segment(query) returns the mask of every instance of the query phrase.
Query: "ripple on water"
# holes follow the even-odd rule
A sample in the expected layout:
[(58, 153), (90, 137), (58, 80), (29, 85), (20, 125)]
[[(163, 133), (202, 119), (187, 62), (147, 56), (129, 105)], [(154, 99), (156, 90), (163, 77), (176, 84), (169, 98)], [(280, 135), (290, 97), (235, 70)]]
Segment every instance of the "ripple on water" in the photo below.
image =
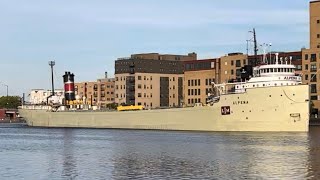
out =
[(318, 179), (320, 170), (320, 149), (320, 128), (311, 128), (309, 133), (208, 133), (186, 132), (142, 131), (120, 130), (69, 129), (14, 128), (0, 128), (0, 177), (7, 179), (307, 179)]

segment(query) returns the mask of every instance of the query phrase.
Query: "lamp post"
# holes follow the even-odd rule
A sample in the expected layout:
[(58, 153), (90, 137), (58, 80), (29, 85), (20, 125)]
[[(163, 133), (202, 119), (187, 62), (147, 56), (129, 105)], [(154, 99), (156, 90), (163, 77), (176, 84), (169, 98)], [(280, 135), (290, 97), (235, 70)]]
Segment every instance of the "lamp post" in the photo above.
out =
[(6, 87), (6, 95), (8, 98), (8, 85), (4, 84), (5, 83), (0, 82), (0, 84)]
[(6, 95), (8, 98), (8, 85), (3, 85), (6, 86)]
[(51, 68), (51, 79), (52, 83), (51, 81), (52, 85), (52, 96), (54, 96), (54, 84), (53, 69), (54, 64), (55, 66), (55, 61), (49, 61), (48, 63)]

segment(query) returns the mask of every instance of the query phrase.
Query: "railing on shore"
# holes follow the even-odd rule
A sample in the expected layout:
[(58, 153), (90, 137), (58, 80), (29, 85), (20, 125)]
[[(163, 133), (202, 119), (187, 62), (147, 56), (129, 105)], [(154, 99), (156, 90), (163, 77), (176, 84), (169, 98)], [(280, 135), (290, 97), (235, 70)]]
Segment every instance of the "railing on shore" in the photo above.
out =
[(45, 105), (21, 105), (23, 106), (19, 106), (18, 109), (23, 109), (38, 110), (51, 110), (52, 108), (51, 106)]

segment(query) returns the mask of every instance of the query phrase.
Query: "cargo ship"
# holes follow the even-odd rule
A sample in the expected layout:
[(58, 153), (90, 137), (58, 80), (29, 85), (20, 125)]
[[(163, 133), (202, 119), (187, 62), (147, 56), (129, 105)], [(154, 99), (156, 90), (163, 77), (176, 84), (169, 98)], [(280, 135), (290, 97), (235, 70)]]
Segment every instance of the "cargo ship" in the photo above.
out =
[[(216, 84), (212, 83), (211, 93), (208, 94), (208, 101), (206, 105), (197, 104), (193, 107), (189, 107), (145, 110), (140, 106), (122, 107), (118, 107), (118, 111), (113, 111), (85, 110), (81, 109), (76, 110), (70, 109), (70, 106), (61, 105), (57, 106), (46, 106), (24, 105), (19, 108), (19, 113), (26, 121), (28, 125), (33, 127), (86, 128), (136, 129), (165, 130), (202, 131), (253, 131), (296, 132), (307, 132), (309, 129), (309, 86), (301, 84), (301, 77), (295, 74), (295, 66), (291, 64), (291, 59), (283, 61), (278, 59), (277, 53), (275, 63), (269, 64), (261, 64), (252, 68), (253, 74), (247, 81), (241, 82)], [(68, 96), (68, 91), (72, 92), (72, 83), (69, 83), (73, 77), (67, 77), (67, 73), (65, 79), (66, 96)]]

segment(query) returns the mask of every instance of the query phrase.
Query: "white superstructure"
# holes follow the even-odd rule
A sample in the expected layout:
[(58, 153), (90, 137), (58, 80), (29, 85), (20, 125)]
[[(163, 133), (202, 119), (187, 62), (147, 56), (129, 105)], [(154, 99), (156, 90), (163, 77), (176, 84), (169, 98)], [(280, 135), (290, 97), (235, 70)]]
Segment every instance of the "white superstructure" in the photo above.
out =
[[(52, 91), (51, 90), (37, 89), (32, 89), (29, 95), (29, 100), (30, 104), (43, 104), (47, 103), (47, 97), (49, 97), (52, 93)], [(55, 92), (55, 96), (54, 96), (48, 99), (51, 101), (54, 101), (56, 103), (61, 103), (61, 105), (64, 98), (64, 90), (60, 89), (56, 89)]]
[[(268, 64), (264, 63), (260, 65), (253, 68), (253, 76), (249, 80), (244, 82), (231, 83), (219, 84), (213, 86), (219, 87), (220, 94), (226, 94), (230, 93), (230, 89), (232, 89), (227, 87), (233, 86), (234, 90), (234, 93), (244, 93), (247, 89), (256, 88), (266, 87), (281, 86), (291, 86), (298, 85), (302, 84), (301, 76), (295, 74), (295, 66), (291, 64), (291, 56), (289, 63), (287, 59), (284, 62), (281, 58), (279, 63), (278, 54), (276, 52), (276, 59), (274, 64)], [(210, 93), (209, 96), (213, 96)], [(241, 72), (244, 73), (246, 72)]]

